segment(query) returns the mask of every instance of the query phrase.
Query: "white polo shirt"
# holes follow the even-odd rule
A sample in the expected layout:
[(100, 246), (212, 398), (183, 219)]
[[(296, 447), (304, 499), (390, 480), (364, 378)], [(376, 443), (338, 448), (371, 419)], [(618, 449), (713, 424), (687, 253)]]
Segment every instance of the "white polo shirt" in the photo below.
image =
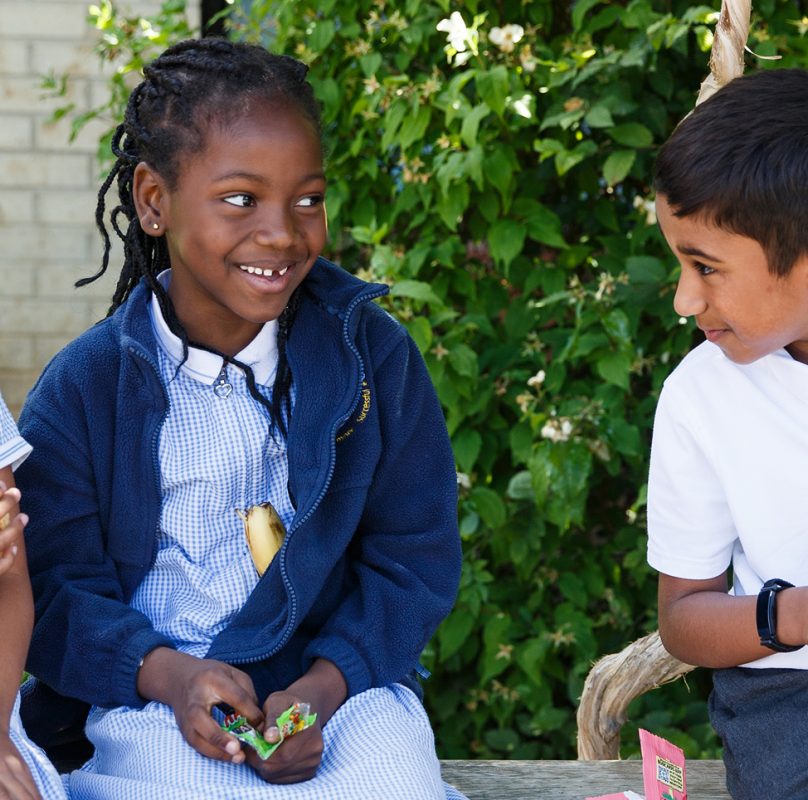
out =
[[(726, 358), (718, 347), (707, 341), (690, 352), (664, 383), (654, 423), (648, 491), (648, 563), (660, 572), (684, 579), (712, 579), (732, 565), (734, 594), (756, 596), (765, 580), (778, 577), (797, 585), (808, 585), (808, 366), (794, 360), (783, 349), (747, 365), (739, 365)], [(777, 653), (743, 666), (808, 668), (808, 646), (792, 653)]]

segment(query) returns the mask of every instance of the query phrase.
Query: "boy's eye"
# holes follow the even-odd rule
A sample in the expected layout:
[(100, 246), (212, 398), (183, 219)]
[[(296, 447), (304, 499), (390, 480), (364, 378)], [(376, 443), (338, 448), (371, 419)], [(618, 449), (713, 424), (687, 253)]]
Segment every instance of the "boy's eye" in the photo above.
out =
[(224, 201), (232, 205), (240, 207), (249, 207), (255, 204), (254, 198), (250, 195), (241, 193), (231, 195), (224, 198)]
[(693, 265), (694, 269), (702, 276), (707, 276), (713, 274), (715, 271), (715, 269), (701, 262), (694, 262)]
[(305, 196), (297, 203), (297, 206), (307, 208), (314, 207), (321, 204), (324, 199), (323, 195), (319, 194), (314, 194)]

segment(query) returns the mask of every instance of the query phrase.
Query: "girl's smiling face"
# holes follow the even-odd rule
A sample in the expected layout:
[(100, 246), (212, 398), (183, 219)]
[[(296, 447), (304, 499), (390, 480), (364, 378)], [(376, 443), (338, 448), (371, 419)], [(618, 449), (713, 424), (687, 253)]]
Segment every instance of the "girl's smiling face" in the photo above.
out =
[(169, 295), (189, 340), (206, 345), (228, 355), (235, 355), (253, 339), (264, 323), (279, 316), (325, 246), (327, 231), (325, 205), (326, 182), (323, 172), (321, 144), (313, 125), (301, 111), (290, 105), (274, 105), (265, 101), (253, 103), (244, 114), (225, 125), (210, 122), (205, 133), (205, 147), (181, 164), (176, 185), (170, 189), (162, 177), (143, 162), (136, 168), (134, 190), (140, 217), (159, 222), (166, 238), (172, 269)]
[(781, 348), (786, 348), (794, 359), (808, 364), (808, 256), (801, 257), (786, 276), (779, 276), (770, 272), (766, 254), (757, 240), (719, 228), (698, 217), (677, 217), (662, 194), (656, 200), (657, 216), (661, 230), (681, 266), (681, 272), (674, 300), (674, 310), (683, 317), (693, 316), (708, 340), (719, 346), (727, 357), (739, 364), (750, 363)]

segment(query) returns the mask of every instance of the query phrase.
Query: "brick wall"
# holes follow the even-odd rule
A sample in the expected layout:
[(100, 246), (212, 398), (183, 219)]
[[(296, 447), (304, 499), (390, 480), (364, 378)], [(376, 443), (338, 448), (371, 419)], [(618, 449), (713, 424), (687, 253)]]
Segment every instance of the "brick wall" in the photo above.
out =
[[(69, 121), (48, 122), (54, 108), (72, 101), (82, 110), (104, 98), (104, 77), (99, 59), (93, 53), (93, 31), (87, 23), (88, 0), (0, 0), (0, 390), (15, 417), (42, 367), (60, 347), (105, 315), (119, 270), (120, 257), (113, 259), (107, 276), (80, 290), (72, 286), (77, 279), (95, 273), (100, 263), (100, 238), (94, 226), (94, 209), (100, 180), (95, 154), (102, 123), (90, 123), (73, 144), (68, 143)], [(48, 100), (40, 87), (41, 77), (52, 70), (72, 75), (68, 98)], [(126, 7), (136, 14), (152, 13), (160, 2), (130, 2)]]

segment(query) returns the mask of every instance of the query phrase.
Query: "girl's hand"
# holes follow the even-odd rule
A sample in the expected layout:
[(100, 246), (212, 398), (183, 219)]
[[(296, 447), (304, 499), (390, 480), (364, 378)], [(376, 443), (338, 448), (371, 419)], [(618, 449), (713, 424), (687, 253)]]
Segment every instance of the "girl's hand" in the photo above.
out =
[(5, 484), (0, 480), (0, 575), (4, 574), (13, 564), (20, 544), (22, 540), (24, 528), (28, 521), (27, 515), (19, 513), (20, 491), (15, 487), (8, 489)]
[(255, 727), (261, 729), (264, 719), (257, 700), (251, 678), (245, 673), (225, 663), (210, 659), (200, 659), (162, 646), (152, 651), (146, 656), (138, 674), (137, 688), (142, 697), (161, 701), (172, 707), (179, 729), (186, 740), (198, 753), (213, 759), (241, 763), (246, 759), (240, 742), (221, 728), (211, 715), (211, 707), (221, 702), (231, 705)]
[[(270, 783), (283, 784), (295, 783), (311, 779), (315, 774), (321, 761), (323, 750), (322, 732), (319, 716), (312, 726), (286, 739), (280, 747), (266, 760), (262, 760), (250, 746), (245, 748), (247, 761), (264, 780)], [(274, 724), (276, 719), (295, 702), (308, 702), (307, 698), (300, 697), (287, 690), (270, 694), (264, 704), (265, 723), (261, 730), (268, 742), (278, 741), (278, 731)]]
[(33, 779), (25, 763), (7, 734), (0, 734), (0, 800), (42, 800)]
[(293, 783), (308, 780), (314, 776), (321, 761), (323, 749), (322, 729), (347, 697), (347, 686), (341, 671), (331, 662), (322, 658), (314, 661), (308, 671), (285, 690), (270, 694), (264, 704), (265, 723), (262, 731), (268, 742), (277, 741), (277, 730), (274, 726), (275, 719), (295, 702), (305, 702), (310, 704), (311, 711), (317, 713), (316, 722), (309, 728), (286, 739), (270, 758), (263, 762), (251, 748), (246, 748), (248, 762), (263, 779), (271, 783)]

